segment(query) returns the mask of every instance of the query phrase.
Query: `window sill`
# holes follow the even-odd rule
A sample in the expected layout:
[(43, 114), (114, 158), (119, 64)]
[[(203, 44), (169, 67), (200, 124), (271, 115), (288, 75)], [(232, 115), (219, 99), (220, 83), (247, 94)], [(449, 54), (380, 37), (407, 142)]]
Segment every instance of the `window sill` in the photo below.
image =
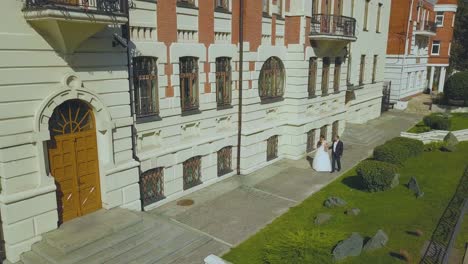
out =
[(218, 177), (221, 177), (230, 173), (234, 171), (231, 169), (230, 170), (226, 170), (218, 173)]
[(262, 99), (261, 97), (261, 104), (266, 104), (278, 102), (282, 101), (285, 99), (282, 97), (278, 97), (274, 98), (268, 98)]
[(276, 19), (278, 20), (285, 21), (285, 18), (280, 14), (276, 14)]
[(366, 29), (363, 29), (363, 31), (368, 32), (370, 30)]
[(317, 95), (310, 95), (309, 94), (308, 99), (312, 99), (317, 98)]
[(333, 94), (340, 94), (342, 92), (340, 91), (334, 91)]
[(216, 7), (215, 10), (215, 12), (228, 14), (232, 14), (232, 12), (227, 9), (219, 7)]
[(229, 104), (230, 105), (221, 105), (217, 106), (217, 110), (221, 110), (232, 109), (233, 107), (233, 106)]
[(265, 18), (272, 18), (268, 13), (264, 12), (262, 12), (262, 16)]
[(323, 93), (319, 96), (324, 97), (331, 95), (328, 93)]
[(177, 7), (187, 8), (191, 9), (195, 9), (198, 10), (198, 7), (193, 4), (182, 2), (178, 2), (177, 5)]
[(182, 111), (181, 116), (187, 116), (194, 115), (202, 113), (199, 109), (196, 109), (192, 110)]
[(136, 124), (148, 123), (149, 122), (160, 121), (163, 119), (158, 115), (150, 115), (152, 116), (137, 117), (136, 120)]

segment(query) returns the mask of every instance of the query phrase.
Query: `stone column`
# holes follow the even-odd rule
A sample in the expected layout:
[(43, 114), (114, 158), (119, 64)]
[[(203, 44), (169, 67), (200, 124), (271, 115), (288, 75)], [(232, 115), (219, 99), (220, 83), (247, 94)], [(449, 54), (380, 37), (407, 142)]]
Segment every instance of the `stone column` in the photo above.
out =
[(430, 72), (429, 87), (428, 87), (430, 90), (431, 92), (432, 90), (434, 79), (435, 67), (433, 66), (431, 66)]
[(441, 67), (440, 77), (439, 79), (439, 83), (438, 92), (443, 92), (445, 80), (446, 72), (446, 67)]

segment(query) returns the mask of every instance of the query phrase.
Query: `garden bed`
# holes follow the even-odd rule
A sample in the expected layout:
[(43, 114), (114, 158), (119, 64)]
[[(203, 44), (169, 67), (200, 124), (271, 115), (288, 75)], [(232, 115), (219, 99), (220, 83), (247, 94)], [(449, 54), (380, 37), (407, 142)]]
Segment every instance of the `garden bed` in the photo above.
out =
[[(454, 131), (468, 129), (468, 113), (451, 113), (449, 118), (450, 122), (450, 126), (449, 131)], [(431, 128), (426, 126), (422, 120), (421, 122), (417, 123), (414, 127), (410, 128), (407, 132), (414, 133), (422, 133), (427, 132), (431, 130)]]
[[(361, 182), (354, 169), (350, 170), (343, 176), (286, 213), (246, 241), (231, 250), (222, 258), (237, 264), (247, 263), (251, 264), (302, 263), (297, 261), (296, 256), (305, 254), (316, 263), (333, 263), (331, 251), (338, 242), (350, 236), (352, 232), (357, 232), (366, 237), (371, 237), (380, 229), (384, 230), (389, 236), (389, 242), (385, 247), (370, 253), (363, 253), (358, 257), (349, 257), (340, 263), (393, 263), (397, 261), (396, 255), (402, 249), (407, 250), (415, 263), (420, 259), (424, 244), (429, 240), (439, 220), (454, 192), (467, 164), (468, 148), (468, 142), (463, 142), (458, 145), (456, 152), (425, 152), (419, 156), (411, 158), (405, 161), (400, 171), (400, 184), (393, 189), (383, 192), (370, 193), (362, 190)], [(339, 196), (349, 203), (343, 208), (326, 209), (322, 202), (330, 196)], [(412, 176), (416, 177), (424, 193), (423, 197), (417, 198), (405, 185)], [(321, 213), (333, 214), (330, 221), (322, 225), (314, 225), (314, 218)], [(349, 208), (359, 208), (362, 212), (356, 216), (345, 215), (344, 211)], [(419, 237), (410, 233), (415, 230), (421, 230), (424, 234)], [(302, 247), (292, 247), (295, 245), (302, 245)], [(327, 173), (322, 176), (327, 177)]]

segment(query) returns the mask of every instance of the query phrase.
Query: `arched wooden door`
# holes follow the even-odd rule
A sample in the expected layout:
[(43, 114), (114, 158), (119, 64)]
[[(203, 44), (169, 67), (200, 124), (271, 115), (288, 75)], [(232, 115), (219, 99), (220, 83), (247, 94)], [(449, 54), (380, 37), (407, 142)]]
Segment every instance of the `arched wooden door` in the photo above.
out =
[(78, 100), (70, 100), (65, 102), (56, 108), (49, 122), (49, 128), (51, 135), (51, 139), (48, 144), (48, 148), (50, 171), (54, 178), (57, 186), (57, 200), (59, 215), (59, 222), (64, 222), (72, 219), (95, 211), (101, 208), (101, 199), (99, 175), (99, 166), (97, 150), (96, 132), (94, 116), (92, 111), (87, 104)]

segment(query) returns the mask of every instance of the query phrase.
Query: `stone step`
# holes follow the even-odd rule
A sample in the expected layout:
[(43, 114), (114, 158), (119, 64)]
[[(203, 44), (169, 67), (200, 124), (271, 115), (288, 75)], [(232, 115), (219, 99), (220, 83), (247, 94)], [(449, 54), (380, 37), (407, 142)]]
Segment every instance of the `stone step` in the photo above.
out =
[(155, 228), (155, 222), (153, 218), (146, 216), (141, 218), (142, 222), (136, 222), (134, 225), (128, 226), (124, 229), (111, 234), (98, 240), (93, 240), (93, 242), (83, 245), (79, 248), (69, 253), (63, 253), (63, 251), (52, 246), (47, 242), (42, 241), (37, 243), (32, 246), (32, 250), (37, 254), (48, 261), (48, 263), (55, 264), (65, 264), (84, 263), (83, 260), (122, 242), (134, 238), (136, 239), (144, 233)]
[[(207, 238), (205, 239), (201, 239), (189, 245), (175, 253), (168, 256), (158, 261), (157, 264), (173, 264), (171, 263), (183, 264), (194, 263), (194, 260), (203, 260), (207, 256), (213, 253), (212, 251), (214, 247), (219, 247), (220, 243), (212, 239)], [(220, 253), (222, 250), (220, 248)]]
[(23, 264), (48, 264), (47, 260), (36, 254), (35, 252), (29, 251), (30, 252), (23, 253), (21, 256), (21, 260)]

